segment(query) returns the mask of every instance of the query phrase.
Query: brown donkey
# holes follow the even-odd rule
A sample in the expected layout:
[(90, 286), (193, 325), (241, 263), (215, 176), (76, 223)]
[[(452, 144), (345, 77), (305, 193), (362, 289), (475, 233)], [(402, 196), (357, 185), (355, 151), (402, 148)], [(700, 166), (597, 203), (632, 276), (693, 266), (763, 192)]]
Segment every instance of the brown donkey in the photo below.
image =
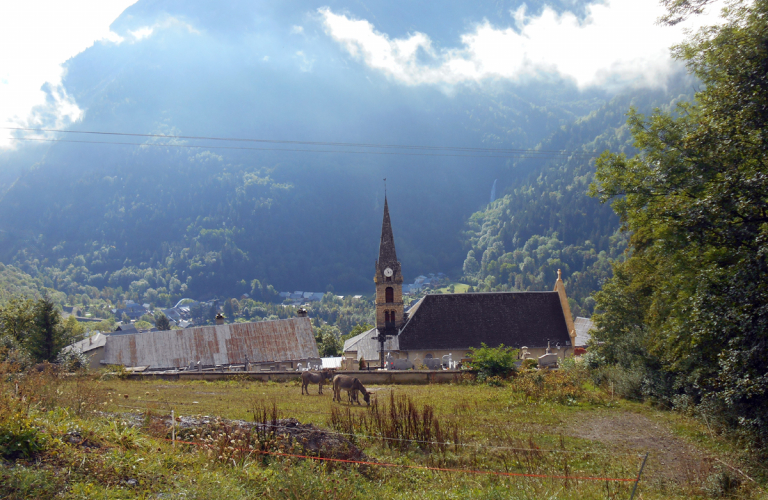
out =
[(341, 402), (341, 391), (343, 390), (347, 391), (348, 399), (349, 403), (356, 402), (360, 405), (356, 392), (361, 392), (366, 403), (370, 406), (370, 394), (359, 380), (360, 379), (345, 375), (336, 375), (333, 379), (334, 401)]
[(322, 395), (323, 393), (322, 389), (325, 381), (331, 379), (331, 372), (324, 370), (320, 372), (312, 372), (306, 371), (301, 373), (302, 389), (302, 395), (304, 395), (306, 389), (306, 394), (309, 395), (308, 386), (310, 384), (318, 384), (319, 390), (318, 394)]

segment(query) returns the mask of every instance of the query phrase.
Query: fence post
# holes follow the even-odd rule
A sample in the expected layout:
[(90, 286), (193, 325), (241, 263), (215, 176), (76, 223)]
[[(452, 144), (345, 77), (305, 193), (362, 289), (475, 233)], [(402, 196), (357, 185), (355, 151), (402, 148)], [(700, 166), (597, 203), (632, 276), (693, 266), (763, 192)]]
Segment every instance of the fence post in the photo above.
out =
[(635, 495), (636, 490), (640, 480), (642, 472), (646, 463), (648, 457), (648, 453), (647, 452), (642, 463), (634, 486), (632, 492), (630, 499), (631, 500), (633, 500)]
[(174, 410), (171, 410), (172, 428), (172, 445), (175, 449), (175, 414)]

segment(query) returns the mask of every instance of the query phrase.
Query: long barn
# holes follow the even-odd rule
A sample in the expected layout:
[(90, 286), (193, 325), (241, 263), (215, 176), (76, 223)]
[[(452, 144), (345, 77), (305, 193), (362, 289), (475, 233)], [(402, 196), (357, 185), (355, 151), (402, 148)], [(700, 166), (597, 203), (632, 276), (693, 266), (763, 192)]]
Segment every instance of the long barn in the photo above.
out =
[(246, 362), (255, 363), (296, 363), (319, 357), (309, 317), (299, 317), (283, 320), (241, 323), (122, 335), (111, 335), (106, 340), (103, 364), (125, 365), (129, 367), (144, 366), (154, 369), (169, 369), (186, 367), (199, 364), (204, 366), (238, 364)]

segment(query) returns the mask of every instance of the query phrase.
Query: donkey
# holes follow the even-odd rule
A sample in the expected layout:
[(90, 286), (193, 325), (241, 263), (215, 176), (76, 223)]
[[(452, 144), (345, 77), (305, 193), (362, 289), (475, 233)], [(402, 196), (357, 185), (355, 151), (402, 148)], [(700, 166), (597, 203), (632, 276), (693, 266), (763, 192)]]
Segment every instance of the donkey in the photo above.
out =
[(360, 379), (345, 375), (336, 375), (333, 379), (334, 401), (341, 402), (341, 391), (343, 390), (347, 391), (349, 404), (352, 404), (353, 401), (360, 405), (359, 401), (357, 398), (357, 391), (361, 392), (366, 403), (370, 406), (370, 394), (359, 380)]
[(319, 394), (322, 395), (323, 393), (322, 389), (325, 381), (331, 379), (331, 374), (328, 370), (324, 370), (320, 372), (314, 372), (306, 371), (301, 373), (302, 389), (302, 395), (304, 395), (306, 389), (306, 394), (309, 395), (308, 386), (310, 384), (318, 384), (319, 390)]

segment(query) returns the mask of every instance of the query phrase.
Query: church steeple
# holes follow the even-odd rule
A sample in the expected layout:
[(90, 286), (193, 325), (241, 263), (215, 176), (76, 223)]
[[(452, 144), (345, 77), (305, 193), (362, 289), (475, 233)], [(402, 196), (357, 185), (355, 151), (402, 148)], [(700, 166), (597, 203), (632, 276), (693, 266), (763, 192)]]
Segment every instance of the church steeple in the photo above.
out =
[(397, 263), (397, 259), (391, 222), (388, 207), (387, 198), (385, 194), (385, 200), (380, 245), (378, 261), (379, 265), (391, 265)]
[(403, 280), (400, 264), (397, 259), (394, 240), (387, 199), (385, 194), (385, 201), (379, 252), (374, 279), (376, 286), (376, 326), (380, 333), (384, 332), (387, 335), (397, 335), (397, 329), (403, 324), (403, 309), (402, 286)]

